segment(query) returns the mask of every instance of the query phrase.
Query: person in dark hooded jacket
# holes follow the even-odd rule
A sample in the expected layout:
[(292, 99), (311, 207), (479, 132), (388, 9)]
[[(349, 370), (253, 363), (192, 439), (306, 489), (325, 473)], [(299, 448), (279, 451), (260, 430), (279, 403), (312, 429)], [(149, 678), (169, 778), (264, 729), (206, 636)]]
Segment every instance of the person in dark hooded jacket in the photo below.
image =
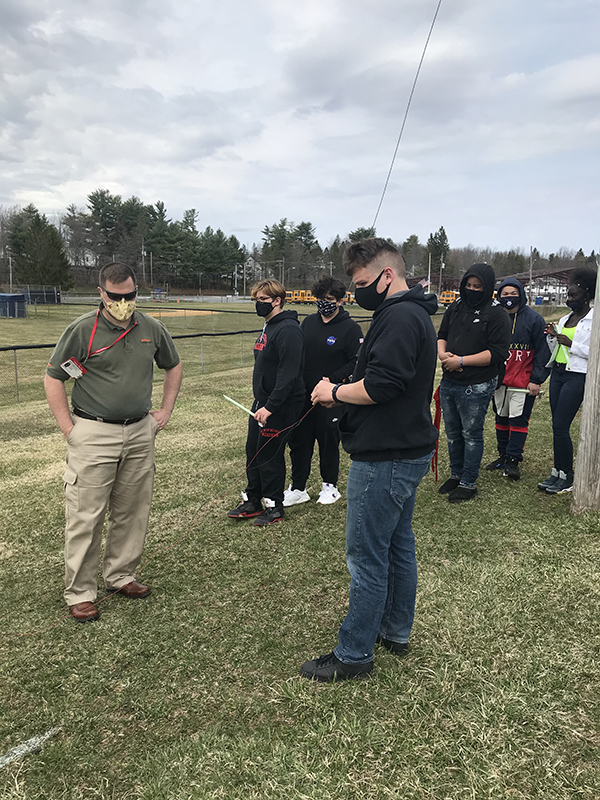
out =
[(496, 415), (496, 431), (499, 457), (485, 467), (487, 471), (502, 470), (505, 477), (515, 480), (520, 478), (519, 464), (523, 459), (523, 453), (528, 431), (528, 426), (535, 399), (539, 395), (541, 384), (548, 378), (550, 371), (546, 366), (550, 355), (545, 333), (545, 321), (536, 311), (529, 307), (523, 286), (516, 278), (507, 278), (501, 283), (497, 293), (499, 303), (508, 313), (511, 324), (511, 341), (504, 379), (493, 396), (493, 405)]
[(510, 320), (503, 308), (493, 300), (495, 277), (493, 268), (487, 264), (474, 264), (465, 273), (460, 286), (460, 297), (446, 309), (438, 334), (438, 353), (443, 369), (443, 377), (440, 386), (440, 398), (449, 452), (451, 475), (439, 489), (453, 503), (469, 500), (477, 494), (476, 485), (484, 449), (483, 429), (486, 412), (508, 355), (510, 340)]
[[(301, 417), (305, 394), (303, 377), (304, 357), (304, 339), (296, 311), (282, 310), (286, 297), (285, 288), (279, 281), (268, 279), (255, 284), (251, 290), (251, 295), (256, 304), (256, 313), (265, 320), (262, 332), (254, 345), (255, 362), (252, 381), (254, 398), (246, 443), (246, 470), (248, 482), (239, 505), (227, 513), (228, 518), (239, 520), (255, 518), (254, 525), (266, 525), (281, 521), (284, 516), (283, 502), (285, 482), (285, 441), (293, 426)], [(264, 497), (266, 509), (261, 505)]]
[(412, 519), (418, 485), (430, 469), (438, 434), (432, 422), (430, 408), (436, 365), (436, 336), (430, 316), (438, 310), (435, 295), (425, 295), (421, 285), (407, 288), (404, 262), (397, 248), (381, 238), (369, 238), (350, 244), (343, 255), (347, 272), (356, 285), (355, 298), (360, 307), (374, 311), (373, 320), (366, 335), (350, 383), (334, 384), (324, 378), (313, 388), (312, 401), (330, 407), (339, 402), (346, 405), (339, 424), (343, 446), (352, 459), (347, 485), (346, 556), (351, 579), (348, 613), (338, 632), (338, 645), (331, 653), (303, 663), (300, 672), (304, 677), (325, 682), (363, 677), (372, 672), (376, 642), (397, 655), (406, 653), (414, 617), (417, 580), (417, 567)]

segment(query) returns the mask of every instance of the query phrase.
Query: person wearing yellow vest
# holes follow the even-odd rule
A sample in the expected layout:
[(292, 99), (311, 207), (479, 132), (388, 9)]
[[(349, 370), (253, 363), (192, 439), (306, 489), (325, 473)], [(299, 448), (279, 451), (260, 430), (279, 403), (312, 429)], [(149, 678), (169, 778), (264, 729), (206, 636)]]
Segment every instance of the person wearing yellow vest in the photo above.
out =
[(588, 268), (575, 269), (571, 274), (566, 303), (571, 313), (561, 318), (557, 326), (550, 322), (546, 327), (547, 340), (551, 351), (551, 357), (548, 366), (552, 368), (549, 389), (553, 431), (554, 466), (550, 477), (538, 484), (538, 488), (548, 494), (560, 494), (572, 491), (574, 478), (573, 465), (573, 446), (570, 434), (570, 426), (583, 401), (591, 335), (593, 312), (590, 304), (595, 295), (597, 275), (595, 270)]

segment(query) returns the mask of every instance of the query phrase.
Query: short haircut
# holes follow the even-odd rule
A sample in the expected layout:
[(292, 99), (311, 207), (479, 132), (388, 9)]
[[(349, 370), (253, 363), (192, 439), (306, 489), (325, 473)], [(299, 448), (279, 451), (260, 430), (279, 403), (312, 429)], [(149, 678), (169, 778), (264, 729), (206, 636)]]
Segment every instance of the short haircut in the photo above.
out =
[(345, 250), (343, 259), (346, 275), (353, 276), (356, 270), (366, 267), (375, 261), (381, 261), (383, 266), (390, 266), (401, 278), (405, 278), (405, 267), (403, 258), (397, 248), (385, 239), (372, 237), (350, 244)]
[(272, 298), (281, 297), (281, 306), (284, 305), (286, 297), (286, 290), (282, 283), (273, 279), (265, 279), (254, 284), (251, 288), (251, 296), (253, 300), (256, 297), (258, 293), (262, 293)]
[(317, 281), (315, 283), (312, 288), (312, 293), (316, 298), (321, 299), (325, 298), (325, 296), (330, 295), (336, 298), (336, 300), (341, 300), (346, 294), (347, 288), (343, 282), (336, 278), (334, 278), (330, 275), (324, 275)]
[(123, 283), (130, 278), (133, 280), (134, 285), (137, 285), (136, 276), (134, 270), (127, 265), (120, 262), (113, 262), (101, 267), (99, 274), (99, 285), (104, 290), (106, 286), (106, 282), (117, 284)]
[(576, 285), (588, 292), (590, 299), (594, 299), (596, 290), (597, 274), (593, 268), (586, 267), (583, 267), (572, 270), (569, 280), (569, 285)]

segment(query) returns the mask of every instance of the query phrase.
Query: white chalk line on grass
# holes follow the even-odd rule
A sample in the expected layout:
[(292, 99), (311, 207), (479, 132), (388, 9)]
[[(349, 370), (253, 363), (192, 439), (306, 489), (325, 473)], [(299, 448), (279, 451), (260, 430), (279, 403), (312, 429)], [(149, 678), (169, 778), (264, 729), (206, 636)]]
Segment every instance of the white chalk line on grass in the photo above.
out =
[(40, 750), (43, 745), (51, 738), (61, 731), (61, 727), (56, 727), (39, 736), (34, 736), (25, 742), (11, 749), (4, 755), (0, 757), (0, 768), (4, 767), (17, 759), (36, 751)]

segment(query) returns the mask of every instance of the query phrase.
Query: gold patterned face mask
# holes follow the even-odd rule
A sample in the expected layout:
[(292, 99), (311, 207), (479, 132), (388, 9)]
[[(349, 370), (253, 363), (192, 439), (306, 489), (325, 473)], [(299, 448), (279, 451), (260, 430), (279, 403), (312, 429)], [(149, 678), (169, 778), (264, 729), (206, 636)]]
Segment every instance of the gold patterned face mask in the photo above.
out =
[(136, 305), (136, 300), (129, 301), (122, 298), (118, 301), (103, 301), (106, 308), (111, 315), (116, 319), (120, 321), (125, 321), (131, 318), (134, 312)]

